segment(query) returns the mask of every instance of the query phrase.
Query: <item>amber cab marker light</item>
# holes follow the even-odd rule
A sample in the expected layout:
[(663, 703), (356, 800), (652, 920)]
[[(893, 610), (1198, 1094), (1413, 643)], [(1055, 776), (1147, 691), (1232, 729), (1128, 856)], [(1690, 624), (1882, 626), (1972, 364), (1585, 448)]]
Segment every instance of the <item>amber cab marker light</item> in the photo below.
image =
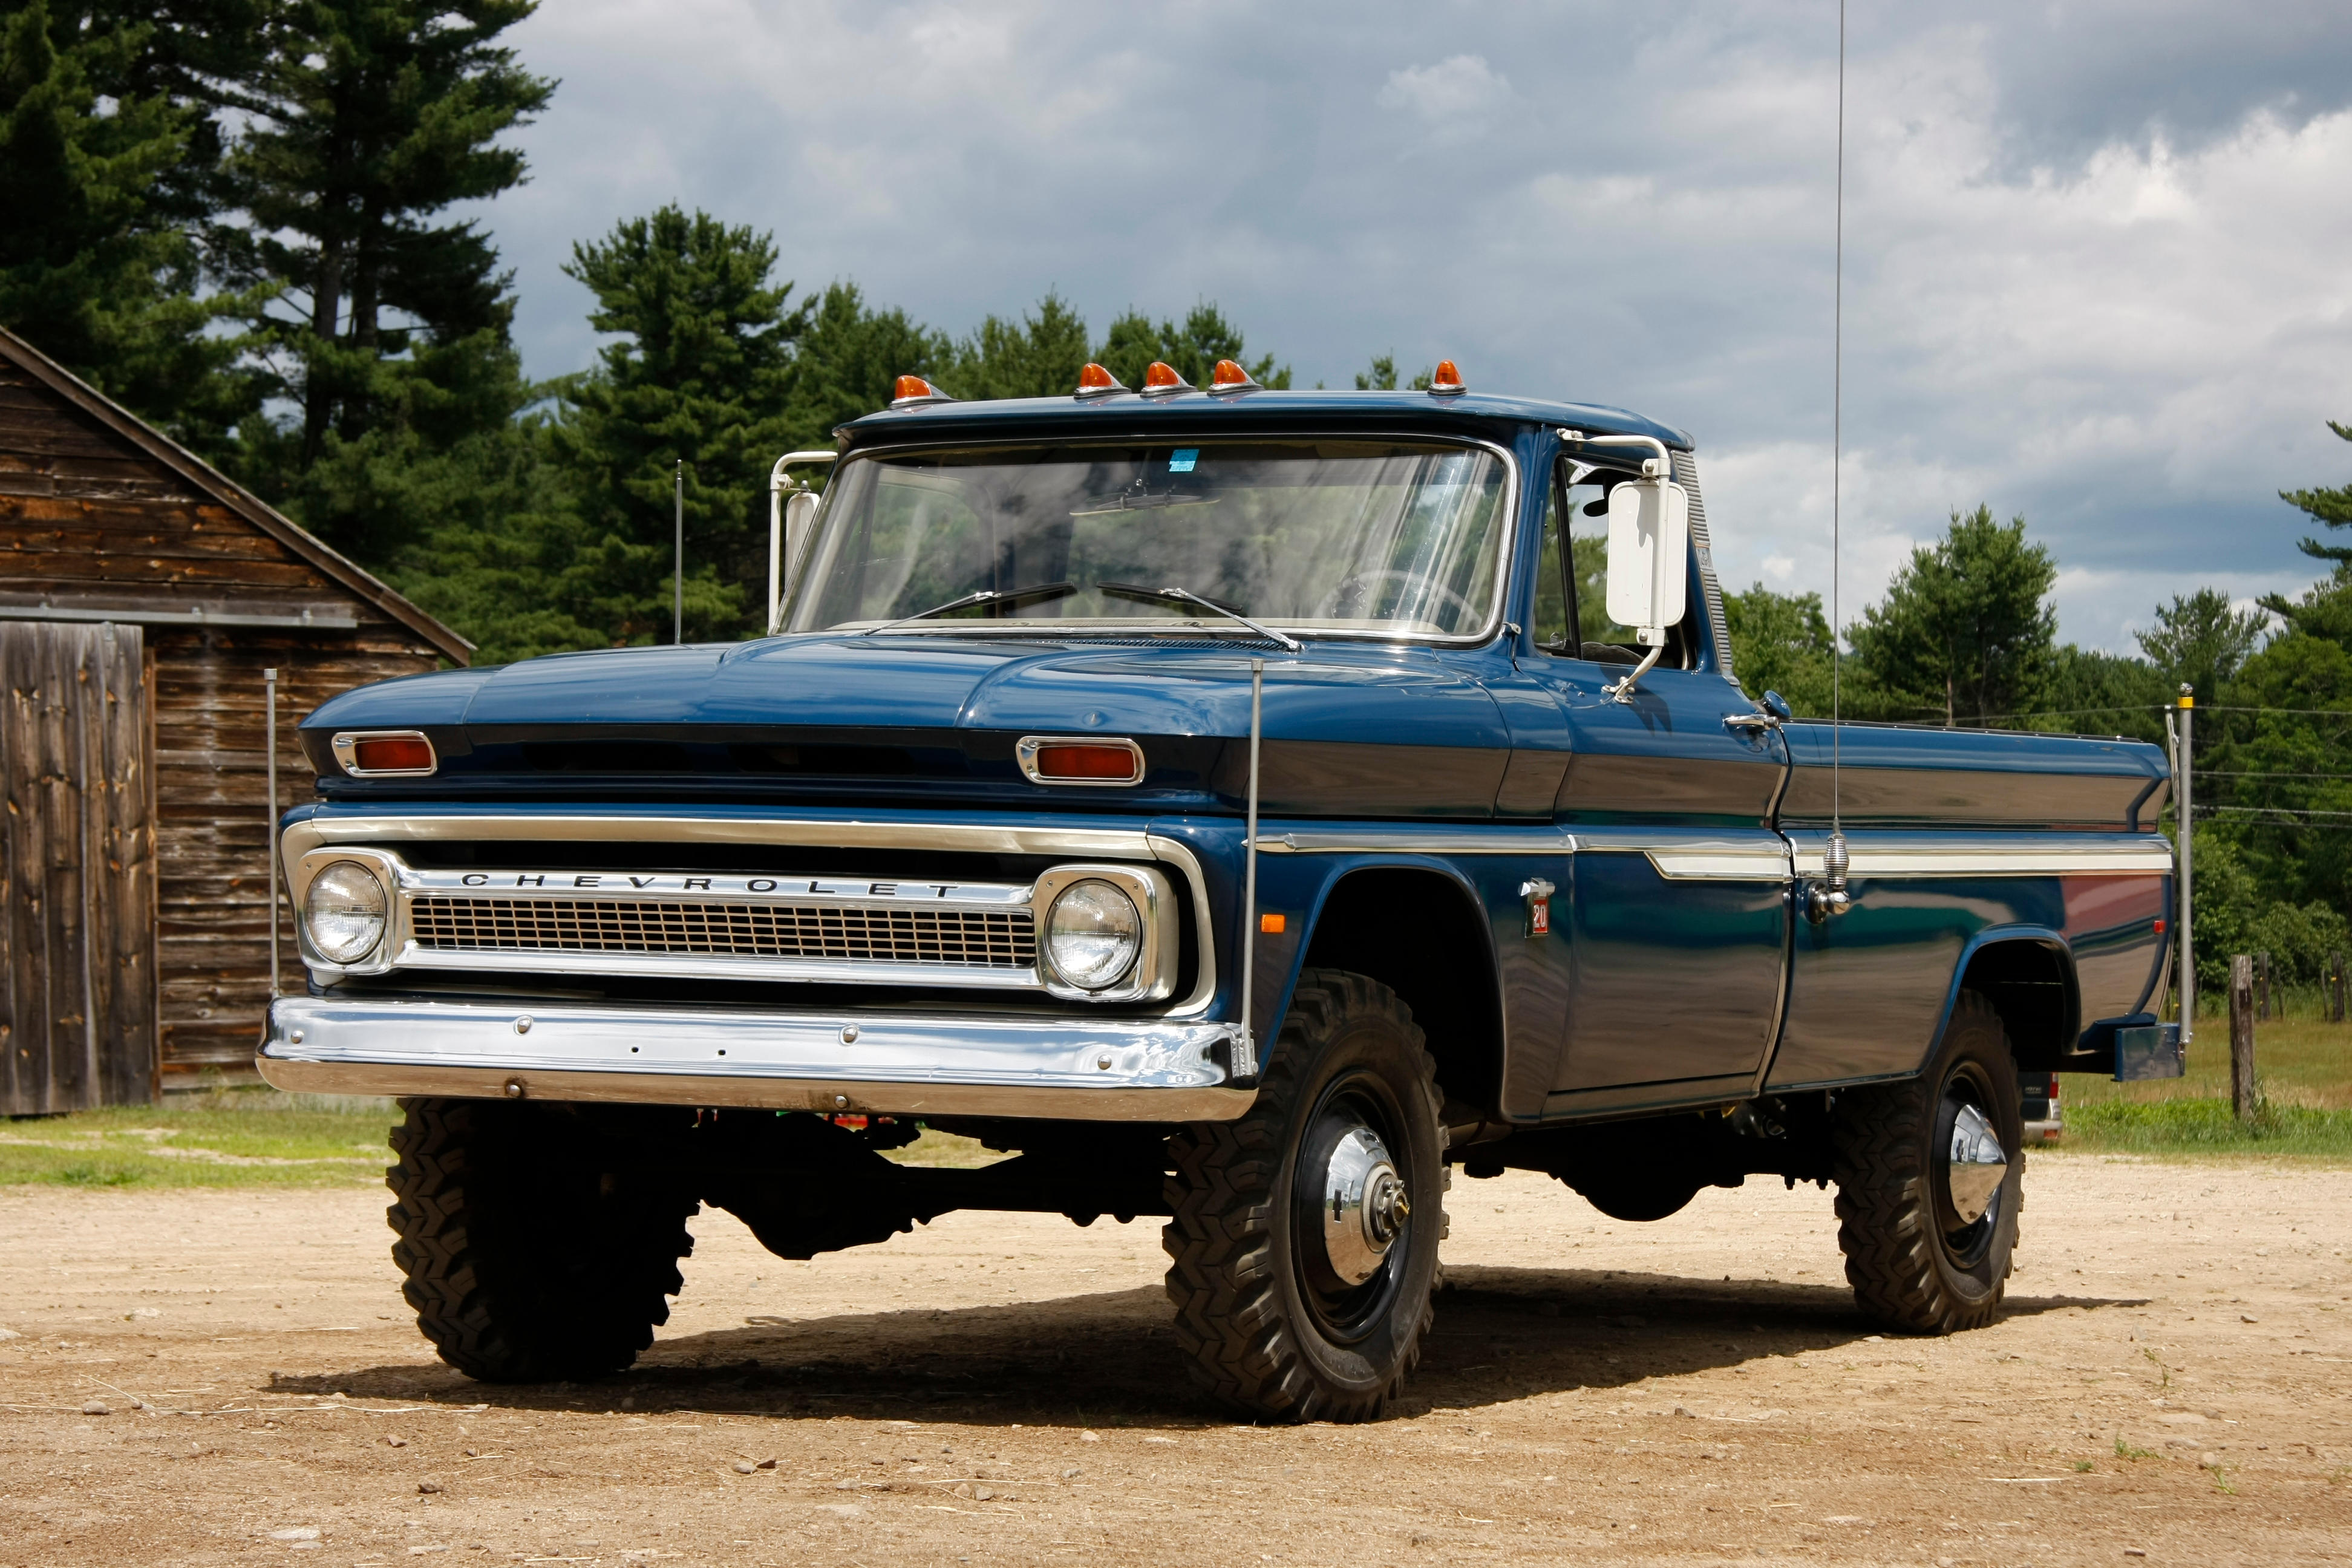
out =
[(1126, 746), (1078, 743), (1041, 745), (1035, 753), (1035, 767), (1039, 777), (1099, 783), (1134, 782), (1140, 777), (1140, 763), (1136, 753)]
[(1075, 395), (1083, 398), (1107, 395), (1127, 390), (1112, 373), (1101, 364), (1089, 362), (1083, 366)]
[(1213, 368), (1211, 380), (1213, 390), (1241, 390), (1256, 387), (1260, 385), (1239, 363), (1230, 359), (1220, 359)]
[(1142, 390), (1147, 393), (1157, 392), (1172, 392), (1187, 389), (1190, 385), (1173, 367), (1163, 362), (1154, 361), (1148, 367), (1143, 379)]
[(951, 400), (922, 377), (912, 374), (902, 374), (896, 379), (890, 406), (895, 409)]
[(1441, 360), (1433, 374), (1429, 390), (1433, 395), (1452, 395), (1463, 393), (1466, 389), (1454, 361)]

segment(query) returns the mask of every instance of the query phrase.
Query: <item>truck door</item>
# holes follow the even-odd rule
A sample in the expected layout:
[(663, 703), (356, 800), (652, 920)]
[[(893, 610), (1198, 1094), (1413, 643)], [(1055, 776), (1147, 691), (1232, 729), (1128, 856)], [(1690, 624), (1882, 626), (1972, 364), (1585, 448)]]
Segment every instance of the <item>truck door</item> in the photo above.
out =
[[(1572, 753), (1554, 809), (1575, 837), (1564, 934), (1571, 948), (1566, 1038), (1547, 1109), (1570, 1110), (1591, 1091), (1654, 1084), (1705, 1092), (1705, 1081), (1752, 1078), (1775, 1037), (1783, 989), (1792, 880), (1787, 845), (1769, 823), (1788, 767), (1778, 731), (1751, 724), (1758, 709), (1720, 670), (1706, 600), (1693, 563), (1689, 612), (1661, 659), (1621, 702), (1608, 689), (1629, 675), (1639, 652), (1617, 641), (1632, 634), (1609, 626), (1602, 599), (1603, 542), (1576, 527), (1625, 475), (1563, 460), (1555, 475), (1547, 563), (1556, 562), (1570, 620), (1533, 670), (1563, 711)], [(1692, 498), (1693, 544), (1706, 549), (1704, 521), (1686, 454), (1675, 462)]]

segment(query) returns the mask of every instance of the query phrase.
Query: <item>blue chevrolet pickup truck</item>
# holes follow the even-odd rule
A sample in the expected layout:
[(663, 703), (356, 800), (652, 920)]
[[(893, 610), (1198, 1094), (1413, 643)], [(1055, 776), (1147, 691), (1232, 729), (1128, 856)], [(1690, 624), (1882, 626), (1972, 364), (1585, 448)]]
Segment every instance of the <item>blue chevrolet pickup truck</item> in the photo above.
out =
[[(699, 1204), (727, 1208), (784, 1258), (879, 1242), (956, 1207), (1167, 1218), (1168, 1286), (1186, 1364), (1216, 1399), (1255, 1418), (1368, 1420), (1398, 1394), (1428, 1331), (1452, 1176), (1546, 1172), (1614, 1217), (1653, 1221), (1753, 1173), (1828, 1183), (1860, 1307), (1892, 1329), (1942, 1333), (1986, 1323), (2002, 1299), (2022, 1203), (2020, 1074), (2107, 1070), (2161, 1056), (2174, 855), (2157, 826), (2170, 778), (2158, 748), (2119, 740), (1804, 722), (1737, 683), (1691, 438), (1622, 409), (1468, 391), (1447, 364), (1426, 392), (1276, 392), (1228, 363), (1202, 388), (1160, 364), (1133, 390), (1093, 365), (1069, 397), (959, 403), (907, 376), (891, 405), (777, 463), (770, 636), (733, 645), (617, 648), (395, 680), (336, 698), (303, 723), (318, 795), (280, 824), (308, 985), (273, 1004), (259, 1070), (285, 1089), (401, 1096), (391, 1216), (408, 1301), (446, 1361), (486, 1381), (570, 1380), (625, 1368), (665, 1320)], [(925, 1126), (969, 1135), (1010, 1156), (974, 1169), (915, 1168), (884, 1157)]]

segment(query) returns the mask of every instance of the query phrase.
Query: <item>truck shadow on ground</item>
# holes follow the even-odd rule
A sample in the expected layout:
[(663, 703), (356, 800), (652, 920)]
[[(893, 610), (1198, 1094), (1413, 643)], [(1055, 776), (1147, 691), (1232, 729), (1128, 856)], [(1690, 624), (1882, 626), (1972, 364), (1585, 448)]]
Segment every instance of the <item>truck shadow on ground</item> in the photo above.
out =
[[(1193, 1426), (1224, 1419), (1190, 1387), (1160, 1289), (1140, 1289), (994, 1305), (748, 1320), (743, 1327), (661, 1339), (628, 1373), (590, 1384), (500, 1386), (475, 1383), (445, 1367), (396, 1366), (273, 1380), (274, 1391), (472, 1404), (515, 1409), (598, 1409), (643, 1415), (672, 1412), (1066, 1426)], [(1618, 1388), (1781, 1356), (1855, 1348), (1876, 1331), (1857, 1311), (1844, 1283), (1713, 1280), (1623, 1271), (1450, 1268), (1423, 1361), (1399, 1413), (1489, 1405), (1551, 1391)], [(2003, 1317), (2010, 1321), (2067, 1309), (2095, 1310), (2145, 1305), (2137, 1300), (2010, 1296)], [(1873, 1352), (1901, 1350), (1894, 1337)]]

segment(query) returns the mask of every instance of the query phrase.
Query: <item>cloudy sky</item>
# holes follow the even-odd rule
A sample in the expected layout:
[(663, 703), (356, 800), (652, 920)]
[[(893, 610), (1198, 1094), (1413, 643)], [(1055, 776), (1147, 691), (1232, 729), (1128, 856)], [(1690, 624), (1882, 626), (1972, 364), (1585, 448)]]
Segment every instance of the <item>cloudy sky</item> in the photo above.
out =
[[(1346, 385), (1371, 354), (1392, 350), (1407, 372), (1451, 356), (1477, 386), (1628, 405), (1694, 432), (1728, 582), (1828, 588), (1836, 0), (1697, 0), (1693, 5), (1359, 0), (1350, 5), (1016, 0), (555, 0), (510, 36), (530, 67), (563, 80), (548, 115), (520, 135), (534, 176), (482, 213), (518, 274), (520, 340), (533, 374), (580, 368), (593, 352), (584, 292), (559, 271), (571, 242), (670, 200), (772, 231), (803, 288), (843, 278), (951, 331), (1059, 289), (1099, 329), (1125, 307), (1170, 315), (1211, 298), (1307, 384)], [(2022, 514), (2059, 559), (2063, 634), (2121, 651), (2160, 598), (2213, 583), (2242, 598), (2313, 579), (2279, 489), (2352, 479), (2352, 451), (2324, 422), (2352, 419), (2352, 31), (2331, 5), (2276, 0), (2256, 11), (2177, 0), (1987, 1), (1948, 24), (1940, 8), (1853, 0), (1849, 45), (1845, 216), (1845, 600), (1848, 617), (1956, 505)]]

